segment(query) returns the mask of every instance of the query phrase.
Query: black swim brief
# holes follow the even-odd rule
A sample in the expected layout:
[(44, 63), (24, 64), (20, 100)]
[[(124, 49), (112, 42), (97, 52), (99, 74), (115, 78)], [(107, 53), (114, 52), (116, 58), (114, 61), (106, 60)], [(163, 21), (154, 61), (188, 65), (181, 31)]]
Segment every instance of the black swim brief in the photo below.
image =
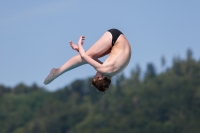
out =
[(111, 29), (107, 30), (112, 34), (112, 47), (114, 45), (120, 35), (123, 34), (122, 32), (117, 29)]

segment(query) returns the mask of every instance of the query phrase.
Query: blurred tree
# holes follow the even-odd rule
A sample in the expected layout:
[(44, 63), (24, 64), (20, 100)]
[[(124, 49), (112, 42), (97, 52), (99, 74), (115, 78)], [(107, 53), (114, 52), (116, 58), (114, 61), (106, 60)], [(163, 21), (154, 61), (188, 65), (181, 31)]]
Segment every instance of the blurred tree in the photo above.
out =
[(85, 87), (85, 82), (82, 80), (75, 80), (75, 81), (71, 83), (72, 92), (73, 91), (74, 91), (78, 93), (79, 95), (80, 93), (80, 96), (84, 95)]
[(12, 91), (12, 92), (17, 94), (22, 93), (28, 93), (29, 91), (27, 87), (27, 86), (22, 83), (19, 84), (15, 87), (14, 88)]
[(182, 62), (180, 58), (181, 57), (174, 57), (173, 60), (173, 64), (172, 69), (174, 73), (178, 76), (182, 76), (183, 75), (182, 68), (181, 66)]
[(161, 58), (161, 65), (163, 68), (164, 69), (166, 64), (166, 60), (164, 56), (164, 54)]
[(145, 75), (145, 81), (149, 79), (151, 79), (155, 77), (156, 75), (156, 71), (154, 65), (152, 63), (148, 63), (147, 65), (147, 69)]
[(0, 84), (0, 96), (1, 96), (6, 93), (10, 93), (11, 92), (11, 88), (7, 87), (5, 87), (5, 86)]
[(119, 74), (117, 77), (116, 75), (116, 86), (117, 90), (120, 90), (121, 88), (121, 82)]
[(138, 84), (140, 81), (141, 69), (139, 65), (137, 63), (135, 70), (134, 68), (131, 72), (131, 76), (132, 82)]
[(188, 49), (187, 52), (187, 61), (189, 61), (193, 60), (193, 56), (192, 58), (193, 54), (193, 53), (191, 49)]
[(40, 91), (46, 91), (44, 88), (38, 87), (39, 86), (35, 83), (33, 83), (32, 86), (29, 87), (29, 92)]

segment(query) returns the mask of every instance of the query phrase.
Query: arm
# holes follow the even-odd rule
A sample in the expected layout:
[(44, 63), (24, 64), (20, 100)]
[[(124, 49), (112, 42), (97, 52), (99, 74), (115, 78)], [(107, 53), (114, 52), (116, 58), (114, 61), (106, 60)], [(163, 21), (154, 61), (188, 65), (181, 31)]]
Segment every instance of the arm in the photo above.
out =
[[(71, 41), (69, 43), (73, 50), (77, 51), (78, 53), (79, 51), (79, 50), (78, 46)], [(102, 64), (104, 63), (97, 58), (95, 59), (93, 60), (96, 60), (98, 63)], [(106, 52), (105, 54), (107, 54)], [(82, 45), (83, 45), (83, 44), (82, 43)], [(109, 52), (109, 51), (108, 50), (108, 52)], [(86, 52), (86, 54), (87, 54), (87, 53)], [(102, 56), (103, 56), (103, 55), (102, 54)]]
[(78, 43), (79, 52), (81, 56), (86, 62), (94, 67), (94, 68), (100, 70), (98, 69), (104, 70), (101, 68), (104, 68), (104, 66), (89, 56), (87, 55), (83, 47), (82, 48), (83, 40), (86, 38), (83, 36), (81, 36)]

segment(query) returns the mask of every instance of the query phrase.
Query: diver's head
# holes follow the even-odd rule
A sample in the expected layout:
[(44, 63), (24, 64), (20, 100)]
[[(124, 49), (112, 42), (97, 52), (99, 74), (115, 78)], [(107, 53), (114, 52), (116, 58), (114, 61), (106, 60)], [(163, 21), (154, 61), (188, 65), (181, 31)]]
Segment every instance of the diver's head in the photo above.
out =
[(110, 78), (109, 78), (98, 72), (97, 72), (92, 81), (92, 85), (96, 87), (99, 91), (101, 91), (105, 93), (106, 90), (108, 89), (111, 82)]

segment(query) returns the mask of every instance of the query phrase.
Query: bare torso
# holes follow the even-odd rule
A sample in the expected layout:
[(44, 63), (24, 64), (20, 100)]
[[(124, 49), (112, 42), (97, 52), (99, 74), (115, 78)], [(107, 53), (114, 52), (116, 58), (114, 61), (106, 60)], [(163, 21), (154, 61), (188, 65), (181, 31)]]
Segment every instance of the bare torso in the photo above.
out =
[(112, 77), (119, 73), (126, 68), (130, 60), (131, 56), (131, 48), (129, 43), (125, 36), (122, 34), (121, 34), (112, 48), (112, 49), (108, 57), (103, 64), (103, 66), (108, 67), (108, 70), (103, 74), (110, 77)]

